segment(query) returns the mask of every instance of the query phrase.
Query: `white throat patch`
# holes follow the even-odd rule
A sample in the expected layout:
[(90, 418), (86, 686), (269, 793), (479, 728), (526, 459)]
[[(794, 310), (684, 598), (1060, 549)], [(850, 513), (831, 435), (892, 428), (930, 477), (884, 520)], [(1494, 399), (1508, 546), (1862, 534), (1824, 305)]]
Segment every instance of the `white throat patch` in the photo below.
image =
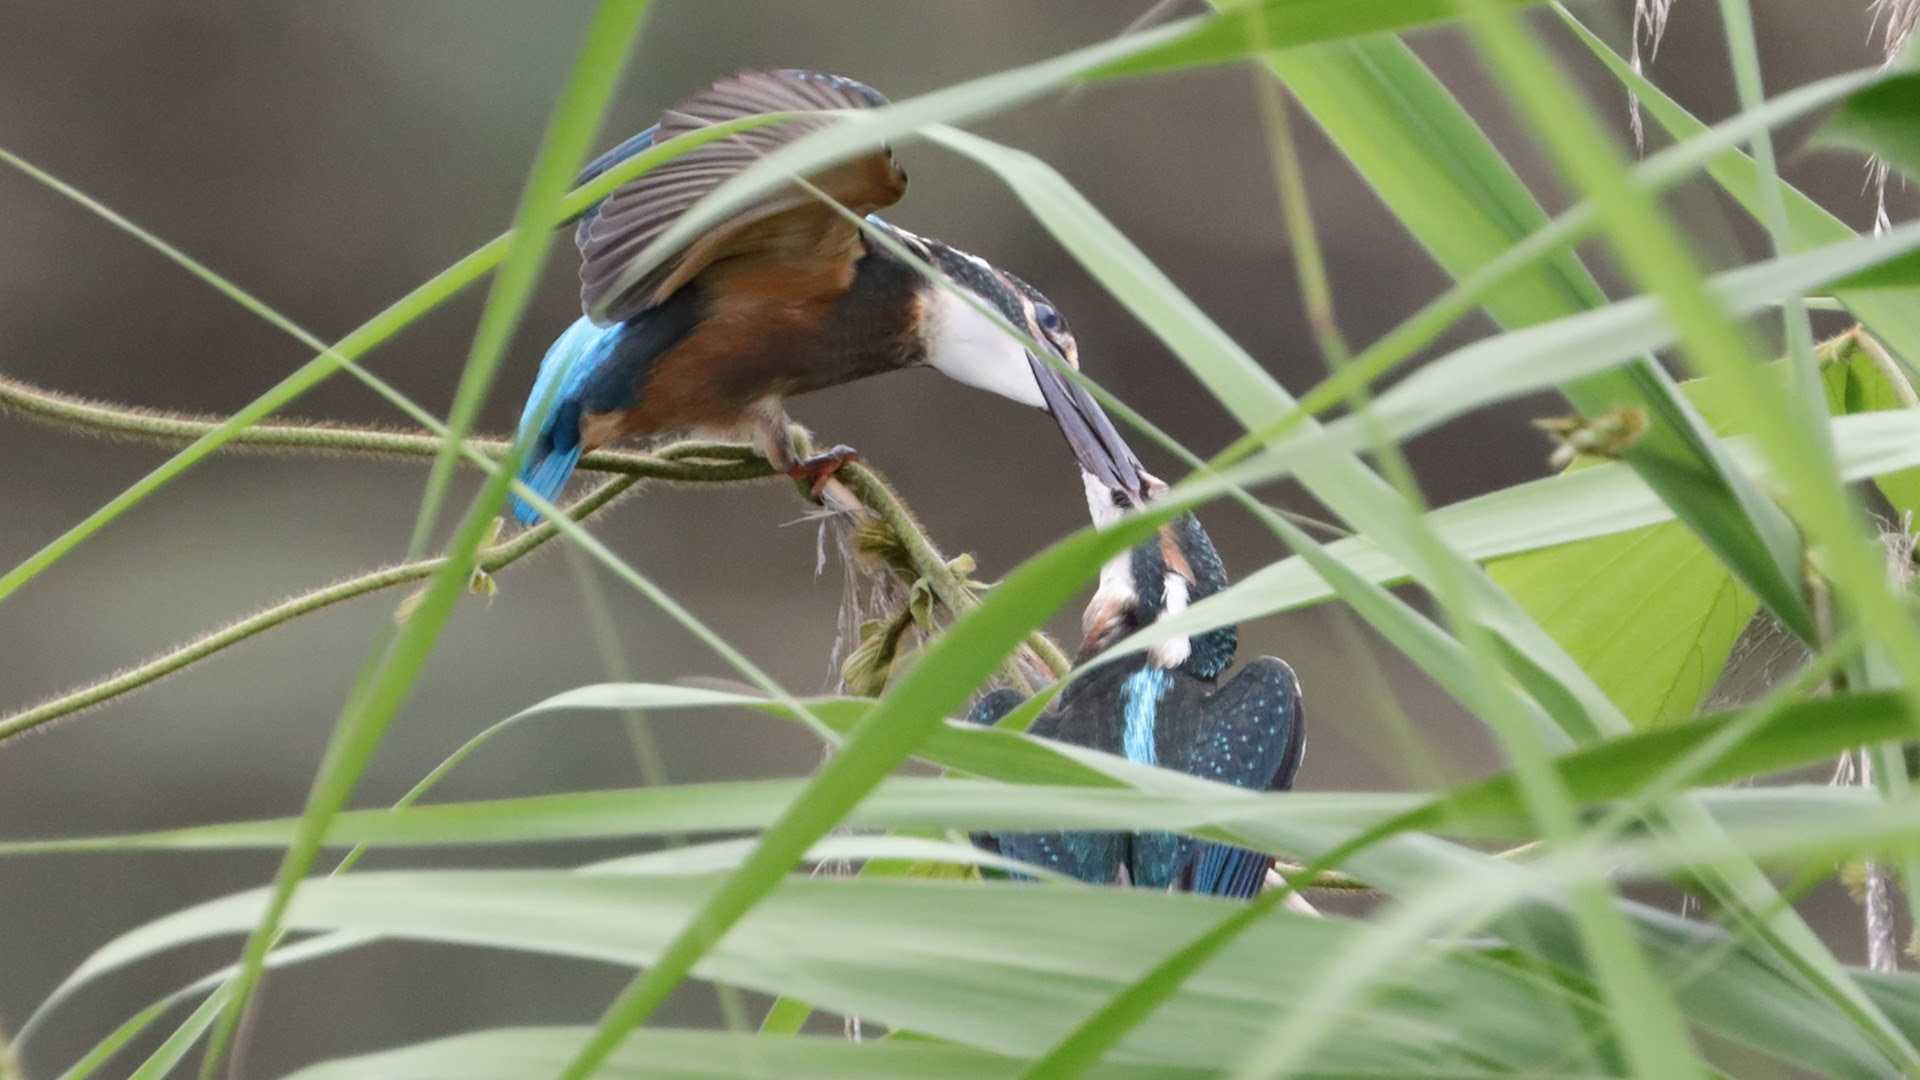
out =
[(956, 381), (1038, 408), (1046, 408), (1024, 347), (968, 302), (943, 287), (924, 299), (928, 364)]
[[(1087, 608), (1086, 631), (1110, 613), (1136, 607), (1139, 601), (1132, 580), (1132, 551), (1119, 552), (1103, 566), (1096, 591)], [(1120, 519), (1124, 511), (1114, 505), (1112, 492), (1084, 469), (1080, 472), (1091, 520), (1096, 527), (1105, 528)], [(1148, 649), (1149, 662), (1156, 668), (1171, 669), (1183, 664), (1191, 655), (1191, 639), (1185, 635), (1164, 640)], [(1184, 612), (1190, 603), (1190, 583), (1180, 573), (1170, 570), (1164, 574), (1164, 606), (1160, 619)]]
[[(1154, 666), (1166, 669), (1178, 667), (1188, 659), (1191, 653), (1191, 639), (1185, 635), (1163, 641), (1149, 650), (1149, 659)], [(1161, 618), (1177, 615), (1185, 610), (1189, 603), (1189, 591), (1187, 579), (1178, 573), (1170, 571), (1164, 575), (1165, 606)]]

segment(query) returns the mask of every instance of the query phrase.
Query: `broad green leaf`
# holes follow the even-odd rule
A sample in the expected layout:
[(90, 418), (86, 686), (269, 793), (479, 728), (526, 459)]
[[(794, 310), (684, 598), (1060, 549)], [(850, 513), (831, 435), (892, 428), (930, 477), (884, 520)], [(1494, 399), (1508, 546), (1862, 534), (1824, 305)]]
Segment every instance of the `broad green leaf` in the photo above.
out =
[(1757, 609), (1757, 602), (1687, 528), (1670, 523), (1503, 559), (1487, 569), (1579, 661), (1639, 727), (1690, 718), (1713, 685), (1737, 639)]
[[(1872, 740), (1900, 730), (1905, 720), (1899, 696), (1872, 695), (1798, 705), (1779, 715), (1733, 756), (1699, 778), (1704, 782), (1778, 768), (1830, 753), (1835, 745)], [(1674, 971), (1689, 970), (1689, 980), (1682, 984), (1692, 997), (1692, 1008), (1739, 1029), (1763, 1046), (1774, 1038), (1793, 1060), (1832, 1063), (1826, 1054), (1844, 1051), (1843, 1029), (1816, 1028), (1810, 1033), (1797, 1030), (1801, 1018), (1819, 1015), (1807, 1002), (1770, 1001), (1767, 1006), (1787, 1009), (1791, 1019), (1752, 1025), (1753, 1008), (1729, 1018), (1718, 1013), (1731, 996), (1754, 984), (1754, 974), (1742, 972), (1739, 955), (1729, 956), (1725, 980), (1689, 966), (1698, 955), (1699, 943), (1683, 941)], [(1713, 734), (1714, 725), (1705, 723), (1658, 730), (1600, 747), (1571, 759), (1563, 774), (1570, 787), (1585, 796), (1635, 787), (1662, 765), (1690, 752)], [(1283, 845), (1331, 845), (1362, 821), (1378, 821), (1381, 810), (1395, 809), (1391, 800), (1373, 809), (1357, 806), (1355, 797), (1290, 795), (1262, 798), (1176, 774), (1163, 774), (1171, 785), (1219, 791), (1237, 805), (1272, 804), (1283, 811), (1268, 822)], [(1366, 872), (1392, 889), (1407, 888), (1416, 896), (1465, 853), (1447, 856), (1428, 842), (1414, 847), (1368, 853), (1363, 861)], [(1449, 822), (1470, 821), (1488, 815), (1520, 815), (1509, 781), (1494, 781), (1482, 788), (1458, 792), (1446, 808)], [(1080, 825), (1119, 821), (1164, 823), (1181, 810), (1174, 802), (1140, 802), (1125, 811), (1147, 817), (1072, 817)], [(971, 794), (952, 800), (946, 821), (1004, 810), (1005, 793), (1026, 793), (1014, 787), (995, 797)], [(1673, 936), (1653, 913), (1640, 912), (1643, 931), (1673, 945)], [(1134, 793), (1081, 790), (1057, 793), (1059, 798), (1140, 799)], [(607, 821), (647, 821), (643, 807), (606, 807)], [(1323, 821), (1344, 819), (1350, 826), (1328, 834), (1300, 826), (1314, 816)], [(382, 813), (343, 816), (342, 823), (387, 822), (410, 816)], [(533, 820), (540, 815), (532, 805), (519, 805), (494, 820)], [(1336, 807), (1343, 804), (1362, 813), (1335, 810), (1334, 817), (1297, 812), (1311, 806)], [(106, 954), (87, 964), (86, 975), (111, 967), (118, 961)], [(740, 804), (740, 794), (730, 790), (711, 804), (715, 810)], [(917, 781), (929, 794), (964, 783), (955, 781)], [(1247, 828), (1251, 819), (1235, 814), (1236, 828)], [(1112, 815), (1123, 803), (1113, 803), (1100, 813)], [(635, 798), (656, 797), (658, 792), (637, 792)], [(1529, 917), (1534, 923), (1548, 915), (1536, 911)], [(1528, 934), (1541, 932), (1542, 926), (1529, 924)], [(722, 820), (715, 827), (735, 824)]]
[[(1133, 890), (794, 879), (786, 882), (703, 961), (701, 975), (769, 991), (790, 991), (828, 1007), (995, 1052), (1028, 1055), (1146, 963), (1139, 941), (1190, 936), (1231, 905)], [(706, 877), (622, 878), (539, 872), (372, 873), (320, 882), (302, 893), (292, 914), (294, 926), (537, 951), (624, 963), (646, 963), (679, 921), (716, 883)], [(1483, 1064), (1558, 1061), (1593, 1009), (1564, 982), (1543, 981), (1472, 946), (1438, 951), (1416, 939), (1396, 958), (1411, 984), (1392, 976), (1318, 1065), (1352, 1068), (1357, 1054), (1372, 1068), (1414, 1076), (1409, 1043), (1423, 1047), (1427, 1066), (1470, 1052)], [(1267, 1026), (1275, 1009), (1298, 1000), (1300, 974), (1350, 955), (1366, 925), (1279, 914), (1250, 929), (1243, 948), (1221, 955), (1125, 1042), (1115, 1060), (1206, 1065), (1235, 1052)], [(1797, 990), (1734, 950), (1718, 930), (1629, 905), (1692, 1014), (1732, 1037), (1823, 1072), (1857, 1076), (1871, 1056), (1844, 1025), (1821, 1027)], [(114, 965), (243, 925), (262, 898), (256, 892), (200, 905), (120, 938), (100, 959)], [(1529, 871), (1462, 854), (1482, 869), (1462, 868), (1457, 893), (1478, 902), (1542, 887)], [(1555, 959), (1561, 945), (1548, 911), (1533, 903), (1519, 915)], [(1611, 851), (1552, 866), (1554, 880), (1606, 875)], [(1875, 834), (1893, 823), (1832, 814), (1830, 833)], [(1894, 981), (1894, 993), (1913, 998), (1914, 977)]]
[[(1713, 685), (1758, 604), (1692, 534), (1670, 523), (1503, 558), (1489, 565), (1489, 572), (1541, 622), (1640, 726), (1690, 718)], [(1898, 370), (1889, 372), (1850, 334), (1821, 346), (1819, 357), (1831, 414), (1842, 415), (1911, 407), (1913, 398)], [(1737, 399), (1713, 378), (1682, 383), (1682, 391), (1719, 436), (1748, 431), (1749, 420), (1738, 412)], [(1875, 477), (1890, 498), (1920, 490), (1920, 471), (1908, 469)]]

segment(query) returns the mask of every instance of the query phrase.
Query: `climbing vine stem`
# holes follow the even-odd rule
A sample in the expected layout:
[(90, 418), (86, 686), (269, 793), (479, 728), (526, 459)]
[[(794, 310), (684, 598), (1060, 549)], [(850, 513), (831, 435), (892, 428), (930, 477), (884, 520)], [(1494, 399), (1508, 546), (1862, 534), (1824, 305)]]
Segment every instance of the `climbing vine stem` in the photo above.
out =
[[(430, 577), (444, 560), (430, 557), (376, 569), (301, 594), (196, 637), (139, 664), (0, 717), (0, 742), (138, 690), (260, 633), (334, 604)], [(775, 474), (749, 447), (729, 443), (681, 442), (650, 452), (611, 450), (584, 455), (579, 469), (609, 476), (565, 508), (576, 522), (592, 517), (645, 480), (690, 484), (732, 484), (763, 480)], [(225, 418), (169, 413), (83, 399), (0, 375), (0, 410), (80, 432), (172, 444), (190, 442), (217, 428)], [(441, 440), (430, 433), (314, 422), (281, 422), (255, 425), (236, 434), (231, 445), (238, 450), (432, 460)], [(887, 525), (912, 568), (950, 613), (958, 615), (978, 602), (971, 585), (941, 553), (903, 501), (873, 470), (850, 464), (839, 477), (865, 511)], [(544, 521), (480, 550), (476, 587), (552, 539), (557, 529)], [(1038, 633), (1028, 643), (1057, 677), (1072, 666), (1057, 646)], [(472, 438), (467, 447), (497, 460), (511, 444), (500, 438)]]

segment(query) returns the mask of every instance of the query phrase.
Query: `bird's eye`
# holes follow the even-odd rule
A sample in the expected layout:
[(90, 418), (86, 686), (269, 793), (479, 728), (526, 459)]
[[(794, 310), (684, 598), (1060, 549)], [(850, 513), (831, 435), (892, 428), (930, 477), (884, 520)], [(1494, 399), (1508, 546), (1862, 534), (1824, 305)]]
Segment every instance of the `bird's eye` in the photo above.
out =
[(1040, 328), (1050, 334), (1058, 334), (1064, 327), (1063, 322), (1057, 311), (1051, 306), (1047, 304), (1037, 304), (1035, 310), (1036, 321)]

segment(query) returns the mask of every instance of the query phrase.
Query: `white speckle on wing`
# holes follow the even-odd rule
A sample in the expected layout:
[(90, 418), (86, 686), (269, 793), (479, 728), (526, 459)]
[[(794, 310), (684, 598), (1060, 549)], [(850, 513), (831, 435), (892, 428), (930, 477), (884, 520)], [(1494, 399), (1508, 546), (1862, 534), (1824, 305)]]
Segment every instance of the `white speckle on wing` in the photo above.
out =
[(1035, 407), (1046, 407), (1023, 346), (972, 305), (948, 290), (942, 289), (931, 295), (925, 314), (928, 364), (959, 382)]

